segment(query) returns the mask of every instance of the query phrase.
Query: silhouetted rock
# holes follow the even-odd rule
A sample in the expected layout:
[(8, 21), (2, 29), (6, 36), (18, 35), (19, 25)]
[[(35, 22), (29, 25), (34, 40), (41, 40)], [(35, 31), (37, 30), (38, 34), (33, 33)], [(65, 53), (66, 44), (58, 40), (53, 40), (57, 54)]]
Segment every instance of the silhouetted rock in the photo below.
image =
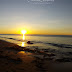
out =
[(30, 42), (32, 41), (28, 41), (27, 44), (34, 44)]
[(7, 38), (10, 39), (14, 39), (12, 38)]
[(67, 53), (72, 54), (72, 52), (69, 52)]
[(13, 38), (8, 38), (6, 39), (10, 39), (17, 40)]

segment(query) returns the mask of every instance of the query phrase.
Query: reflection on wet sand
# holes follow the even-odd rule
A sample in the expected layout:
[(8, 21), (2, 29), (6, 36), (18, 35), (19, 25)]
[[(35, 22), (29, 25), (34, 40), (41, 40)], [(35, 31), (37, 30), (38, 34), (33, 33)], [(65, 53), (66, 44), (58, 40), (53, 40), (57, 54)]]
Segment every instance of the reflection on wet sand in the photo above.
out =
[(23, 51), (18, 52), (19, 55), (32, 55), (32, 53)]
[(36, 58), (32, 57), (32, 53), (27, 52), (23, 51), (21, 51), (17, 53), (18, 56), (23, 62), (30, 63)]

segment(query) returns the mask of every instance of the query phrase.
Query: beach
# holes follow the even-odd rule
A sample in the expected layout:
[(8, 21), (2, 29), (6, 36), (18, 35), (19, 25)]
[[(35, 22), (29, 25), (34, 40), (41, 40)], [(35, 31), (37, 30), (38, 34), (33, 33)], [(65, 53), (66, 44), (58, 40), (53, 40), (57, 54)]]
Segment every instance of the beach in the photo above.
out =
[(0, 72), (72, 72), (72, 7), (72, 0), (0, 0)]
[[(11, 43), (4, 41), (0, 40), (0, 71), (3, 72), (40, 72), (40, 70), (36, 67), (35, 63), (37, 63), (38, 59), (38, 58), (33, 57), (32, 55), (36, 55), (30, 52), (20, 51), (22, 50), (15, 51), (17, 50), (12, 47), (19, 48), (19, 46), (12, 43)], [(42, 63), (42, 61), (40, 61), (38, 62)], [(11, 49), (9, 49), (10, 47)], [(14, 49), (12, 49), (12, 48), (13, 48)], [(39, 59), (39, 60), (40, 60), (41, 59)], [(42, 70), (43, 70), (43, 69), (42, 68)]]
[[(60, 72), (58, 71), (63, 72), (61, 71), (65, 72), (63, 71), (70, 72), (72, 71), (71, 67), (72, 69), (72, 63), (70, 62), (62, 62), (62, 63), (54, 61), (55, 60), (51, 60), (53, 59), (51, 58), (52, 54), (49, 54), (48, 55), (49, 57), (47, 58), (44, 57), (45, 53), (43, 52), (38, 52), (36, 51), (35, 53), (35, 50), (31, 50), (27, 49), (24, 47), (24, 48), (12, 43), (7, 42), (3, 40), (0, 40), (0, 72)], [(51, 55), (51, 56), (49, 56), (50, 55)]]

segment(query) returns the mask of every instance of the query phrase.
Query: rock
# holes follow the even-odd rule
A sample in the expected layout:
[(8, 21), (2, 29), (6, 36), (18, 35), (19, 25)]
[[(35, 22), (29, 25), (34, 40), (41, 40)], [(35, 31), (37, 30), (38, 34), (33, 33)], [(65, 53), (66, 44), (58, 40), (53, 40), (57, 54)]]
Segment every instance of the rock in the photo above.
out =
[(10, 39), (14, 39), (12, 38), (7, 38)]
[(72, 55), (72, 52), (68, 52), (68, 53)]
[(32, 41), (28, 41), (27, 44), (34, 44), (30, 42)]

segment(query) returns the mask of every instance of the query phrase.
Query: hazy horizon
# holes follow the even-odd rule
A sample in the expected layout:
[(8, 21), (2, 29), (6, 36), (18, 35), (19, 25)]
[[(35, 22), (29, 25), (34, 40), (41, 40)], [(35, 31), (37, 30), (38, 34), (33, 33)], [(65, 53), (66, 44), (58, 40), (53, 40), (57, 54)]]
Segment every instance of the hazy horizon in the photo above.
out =
[[(43, 34), (24, 34), (27, 35), (38, 35), (43, 36), (41, 35), (48, 36), (72, 36), (72, 35), (55, 35)], [(22, 34), (0, 34), (1, 35), (24, 35)]]

